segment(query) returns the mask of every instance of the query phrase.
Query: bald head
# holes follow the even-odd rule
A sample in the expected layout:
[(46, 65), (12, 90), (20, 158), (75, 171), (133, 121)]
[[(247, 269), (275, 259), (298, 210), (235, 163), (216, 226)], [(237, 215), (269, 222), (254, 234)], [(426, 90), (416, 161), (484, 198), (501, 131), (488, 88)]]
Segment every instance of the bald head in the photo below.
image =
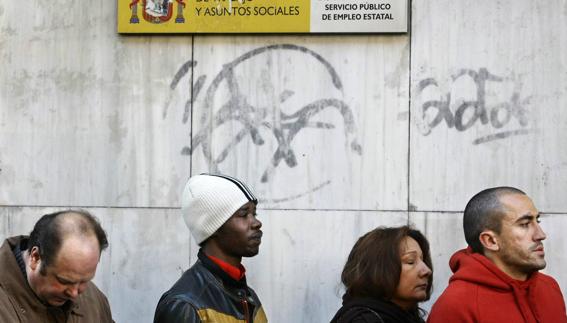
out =
[(82, 210), (65, 210), (42, 216), (35, 225), (30, 237), (27, 248), (29, 252), (33, 247), (37, 247), (42, 261), (41, 273), (45, 273), (45, 268), (54, 262), (62, 248), (84, 248), (78, 252), (91, 252), (96, 251), (99, 255), (108, 245), (107, 236), (97, 220), (89, 212)]

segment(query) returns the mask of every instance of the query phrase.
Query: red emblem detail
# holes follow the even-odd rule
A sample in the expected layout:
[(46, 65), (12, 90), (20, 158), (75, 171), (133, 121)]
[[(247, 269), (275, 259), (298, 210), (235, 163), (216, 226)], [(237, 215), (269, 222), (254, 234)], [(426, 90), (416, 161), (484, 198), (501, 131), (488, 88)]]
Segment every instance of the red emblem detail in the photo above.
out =
[(142, 0), (143, 10), (143, 19), (149, 22), (158, 24), (166, 22), (170, 20), (172, 16), (173, 8), (173, 1), (167, 0)]
[[(142, 17), (149, 23), (158, 24), (164, 23), (170, 20), (173, 14), (173, 6), (174, 2), (177, 3), (177, 15), (174, 23), (184, 23), (185, 21), (183, 14), (183, 10), (186, 6), (186, 3), (182, 0), (141, 0)], [(132, 11), (132, 15), (130, 19), (130, 23), (139, 23), (138, 12), (137, 12), (140, 0), (132, 0), (128, 7)]]

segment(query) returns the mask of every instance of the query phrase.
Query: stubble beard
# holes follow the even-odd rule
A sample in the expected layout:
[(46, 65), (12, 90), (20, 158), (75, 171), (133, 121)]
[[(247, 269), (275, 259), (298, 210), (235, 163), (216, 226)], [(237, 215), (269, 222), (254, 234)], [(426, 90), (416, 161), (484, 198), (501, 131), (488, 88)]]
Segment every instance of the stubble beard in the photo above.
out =
[(528, 249), (530, 250), (523, 250), (504, 245), (502, 250), (507, 250), (501, 254), (501, 259), (503, 263), (519, 272), (529, 275), (546, 267), (546, 262), (544, 258), (537, 255), (533, 253), (535, 248), (538, 246), (533, 246)]

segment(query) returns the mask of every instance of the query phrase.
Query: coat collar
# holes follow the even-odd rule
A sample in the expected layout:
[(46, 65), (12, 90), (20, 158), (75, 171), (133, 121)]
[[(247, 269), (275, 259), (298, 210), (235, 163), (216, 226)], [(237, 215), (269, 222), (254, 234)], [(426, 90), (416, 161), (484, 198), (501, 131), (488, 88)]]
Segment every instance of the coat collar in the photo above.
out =
[(246, 276), (243, 276), (240, 280), (236, 280), (229, 275), (218, 265), (213, 261), (204, 253), (201, 248), (198, 253), (198, 258), (204, 266), (216, 276), (221, 279), (224, 284), (230, 286), (238, 288), (247, 288)]

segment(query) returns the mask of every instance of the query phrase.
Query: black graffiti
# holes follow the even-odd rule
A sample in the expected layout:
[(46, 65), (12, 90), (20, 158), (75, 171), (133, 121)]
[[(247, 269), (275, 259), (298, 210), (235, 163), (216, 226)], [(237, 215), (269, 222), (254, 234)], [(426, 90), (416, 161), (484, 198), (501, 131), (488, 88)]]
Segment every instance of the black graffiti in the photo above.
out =
[[(277, 143), (277, 147), (271, 158), (270, 162), (263, 171), (261, 177), (261, 182), (268, 182), (273, 175), (276, 168), (283, 162), (290, 168), (297, 166), (298, 160), (293, 147), (293, 141), (300, 131), (307, 128), (323, 129), (332, 129), (336, 127), (332, 124), (312, 120), (316, 115), (326, 109), (336, 109), (343, 118), (346, 139), (350, 141), (350, 149), (358, 155), (362, 155), (362, 148), (356, 138), (356, 128), (353, 114), (349, 106), (342, 100), (335, 98), (322, 98), (309, 103), (296, 109), (294, 113), (287, 114), (280, 110), (273, 112), (265, 107), (257, 107), (250, 104), (246, 93), (242, 93), (235, 76), (235, 69), (242, 63), (258, 55), (272, 51), (297, 51), (315, 59), (317, 63), (322, 64), (327, 73), (334, 88), (343, 91), (342, 83), (339, 76), (331, 64), (319, 54), (305, 47), (289, 44), (281, 44), (257, 48), (246, 53), (227, 63), (208, 85), (200, 108), (202, 112), (198, 120), (199, 124), (204, 126), (192, 139), (191, 145), (183, 147), (182, 155), (191, 155), (200, 146), (212, 172), (219, 171), (218, 167), (225, 159), (240, 141), (249, 136), (255, 145), (263, 145), (267, 139), (262, 136), (260, 132), (261, 127), (270, 130)], [(217, 155), (213, 156), (210, 144), (213, 130), (228, 122), (239, 122), (244, 126)], [(207, 79), (207, 75), (200, 75), (191, 87), (190, 99), (185, 102), (182, 123), (187, 122), (195, 101), (204, 88)], [(170, 85), (171, 92), (175, 90), (181, 80), (197, 65), (196, 61), (190, 60), (183, 64), (175, 75)], [(227, 85), (230, 95), (217, 110), (213, 105), (214, 98), (222, 83)], [(283, 103), (295, 94), (292, 90), (284, 90), (278, 97), (279, 102)], [(331, 182), (327, 180), (309, 191), (317, 190)], [(269, 80), (262, 80), (265, 88), (273, 88)], [(167, 111), (171, 97), (163, 109), (163, 117), (167, 116)], [(296, 198), (310, 191), (289, 198)]]
[(473, 144), (479, 144), (499, 139), (503, 139), (512, 136), (521, 135), (525, 135), (534, 132), (533, 130), (527, 129), (518, 129), (520, 130), (506, 131), (497, 133), (478, 138), (473, 141)]
[[(463, 77), (470, 77), (474, 82), (476, 89), (476, 99), (459, 102), (456, 107), (453, 106), (450, 90), (442, 100), (428, 100), (422, 103), (416, 120), (419, 120), (418, 126), (424, 136), (429, 135), (434, 128), (438, 126), (444, 121), (448, 128), (454, 128), (459, 131), (465, 131), (479, 122), (483, 125), (489, 125), (495, 129), (499, 129), (505, 126), (513, 119), (517, 120), (521, 128), (527, 127), (529, 122), (528, 113), (525, 106), (530, 102), (531, 96), (520, 100), (521, 83), (509, 78), (502, 77), (492, 74), (485, 67), (476, 71), (468, 69), (463, 69), (451, 77), (454, 82)], [(488, 82), (505, 82), (514, 81), (514, 91), (508, 102), (503, 102), (487, 108), (486, 102), (486, 91)], [(507, 131), (489, 135), (485, 137), (474, 140), (474, 144), (482, 143), (515, 135), (521, 135), (531, 133), (530, 129), (520, 129), (522, 130)], [(417, 88), (418, 99), (425, 90), (431, 87), (438, 87), (438, 83), (433, 77), (419, 81)], [(426, 121), (426, 114), (432, 109), (436, 109), (437, 113), (430, 121)], [(451, 108), (455, 108), (453, 113)]]

